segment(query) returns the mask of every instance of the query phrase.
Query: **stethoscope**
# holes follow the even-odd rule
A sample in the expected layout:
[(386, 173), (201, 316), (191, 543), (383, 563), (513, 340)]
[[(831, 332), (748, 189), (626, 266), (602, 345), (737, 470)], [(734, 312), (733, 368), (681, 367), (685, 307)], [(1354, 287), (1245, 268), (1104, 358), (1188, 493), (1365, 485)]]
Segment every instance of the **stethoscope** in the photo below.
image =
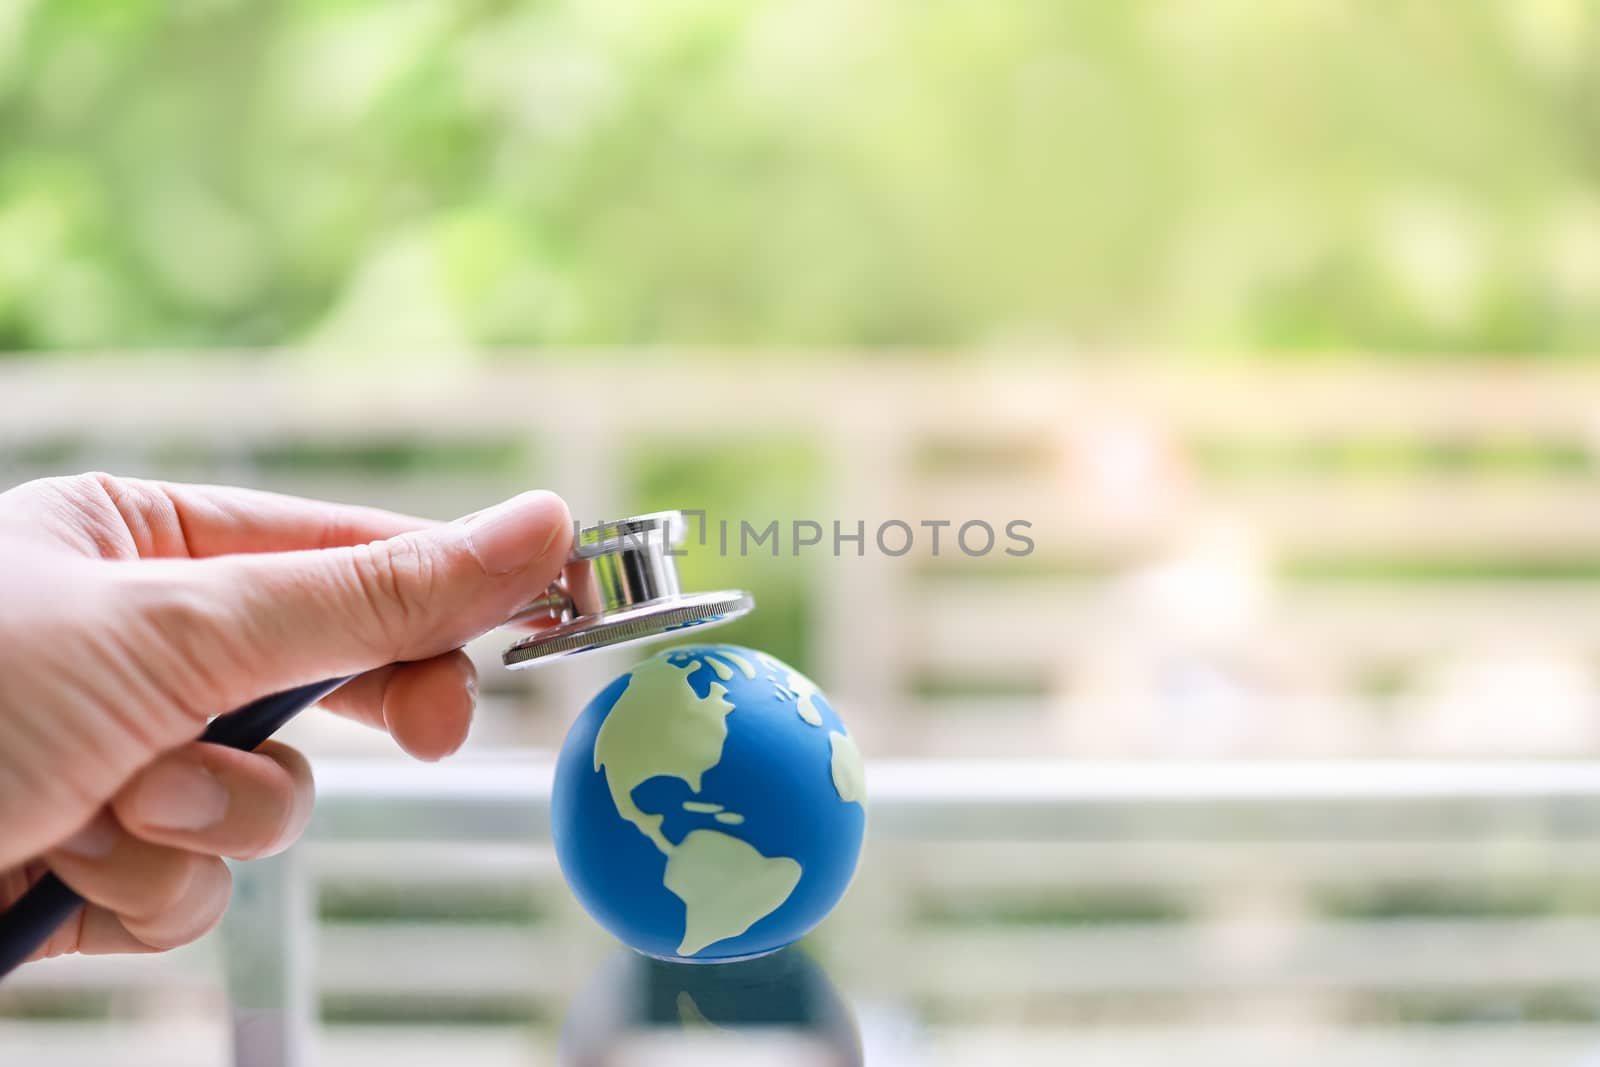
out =
[[(681, 511), (663, 511), (585, 527), (577, 531), (569, 560), (543, 596), (517, 612), (507, 624), (541, 622), (545, 626), (510, 645), (501, 656), (506, 668), (523, 669), (597, 649), (668, 636), (685, 629), (730, 621), (752, 611), (755, 602), (748, 592), (733, 589), (699, 594), (682, 592), (676, 565), (685, 525)], [(0, 978), (14, 970), (85, 903), (81, 897), (49, 871), (0, 916)], [(301, 712), (355, 677), (348, 675), (273, 694), (211, 720), (198, 740), (252, 751)]]

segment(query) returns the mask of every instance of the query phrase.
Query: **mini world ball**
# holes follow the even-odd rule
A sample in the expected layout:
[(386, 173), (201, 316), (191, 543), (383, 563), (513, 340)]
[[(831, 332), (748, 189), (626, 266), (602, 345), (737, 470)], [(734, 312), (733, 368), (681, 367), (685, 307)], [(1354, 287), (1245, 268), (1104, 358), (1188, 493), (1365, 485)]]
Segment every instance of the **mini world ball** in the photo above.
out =
[(671, 648), (643, 661), (605, 687), (585, 708), (566, 736), (556, 767), (551, 810), (554, 843), (561, 869), (578, 900), (599, 923), (625, 944), (651, 957), (687, 962), (726, 962), (763, 955), (793, 943), (820, 922), (842, 898), (856, 867), (866, 825), (861, 753), (827, 700), (808, 678), (767, 654), (730, 644)]

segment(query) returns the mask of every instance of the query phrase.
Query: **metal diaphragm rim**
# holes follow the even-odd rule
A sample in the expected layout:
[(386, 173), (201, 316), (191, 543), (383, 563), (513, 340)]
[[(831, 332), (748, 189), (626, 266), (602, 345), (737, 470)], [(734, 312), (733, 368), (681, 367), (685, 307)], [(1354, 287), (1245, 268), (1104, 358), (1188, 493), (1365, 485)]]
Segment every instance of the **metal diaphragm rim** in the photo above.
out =
[(642, 603), (626, 609), (597, 616), (584, 617), (523, 637), (504, 651), (502, 661), (507, 668), (519, 669), (589, 650), (671, 635), (675, 631), (730, 621), (747, 613), (755, 607), (753, 597), (743, 590), (725, 590), (709, 593), (676, 595)]

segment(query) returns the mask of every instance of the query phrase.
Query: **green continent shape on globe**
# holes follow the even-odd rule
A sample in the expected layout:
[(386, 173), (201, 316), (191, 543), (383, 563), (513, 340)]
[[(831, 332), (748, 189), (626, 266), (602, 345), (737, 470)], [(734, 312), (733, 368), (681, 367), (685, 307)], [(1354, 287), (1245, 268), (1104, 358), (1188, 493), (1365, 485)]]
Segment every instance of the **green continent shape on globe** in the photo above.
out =
[(597, 772), (604, 769), (610, 794), (620, 816), (637, 827), (662, 853), (670, 855), (674, 847), (660, 831), (663, 815), (644, 813), (631, 798), (634, 788), (656, 776), (678, 777), (698, 794), (703, 774), (719, 763), (727, 733), (725, 718), (735, 708), (725, 700), (726, 687), (713, 683), (702, 701), (687, 681), (698, 665), (695, 661), (677, 668), (663, 653), (639, 664), (595, 737), (594, 767)]
[(718, 830), (698, 829), (689, 833), (669, 857), (663, 881), (666, 887), (686, 903), (685, 934), (677, 952), (689, 957), (711, 944), (746, 932), (754, 923), (780, 907), (801, 880), (801, 865), (789, 857), (766, 857), (748, 843)]
[[(679, 666), (671, 663), (669, 650), (637, 665), (595, 738), (594, 770), (604, 772), (615, 809), (668, 857), (663, 885), (686, 903), (685, 933), (678, 954), (687, 957), (718, 941), (739, 935), (782, 905), (800, 881), (802, 866), (790, 857), (766, 857), (750, 844), (730, 834), (708, 829), (693, 830), (675, 847), (660, 830), (664, 816), (643, 812), (632, 799), (633, 789), (656, 776), (678, 777), (698, 794), (703, 775), (720, 762), (727, 733), (726, 716), (734, 710), (724, 686), (713, 682), (702, 700), (687, 681), (700, 664), (696, 659)], [(705, 661), (724, 681), (732, 677), (728, 665), (715, 657), (724, 656), (749, 677), (754, 675), (747, 662), (732, 651), (706, 654)], [(685, 802), (686, 811), (715, 810), (718, 821), (736, 826), (743, 818), (706, 802)]]
[(780, 696), (784, 699), (794, 699), (796, 706), (796, 712), (803, 721), (812, 726), (822, 726), (823, 719), (816, 700), (821, 694), (819, 688), (808, 678), (765, 653), (757, 655), (773, 674), (780, 687)]
[(842, 802), (860, 804), (865, 808), (865, 774), (862, 756), (854, 740), (845, 734), (830, 731), (831, 758), (830, 765), (831, 773), (836, 792)]

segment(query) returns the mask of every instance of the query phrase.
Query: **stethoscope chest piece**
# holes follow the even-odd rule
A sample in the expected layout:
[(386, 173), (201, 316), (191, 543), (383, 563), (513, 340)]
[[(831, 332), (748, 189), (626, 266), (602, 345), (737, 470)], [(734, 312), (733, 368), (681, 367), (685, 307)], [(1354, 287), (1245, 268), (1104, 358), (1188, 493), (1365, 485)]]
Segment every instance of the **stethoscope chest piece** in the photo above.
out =
[(514, 621), (553, 623), (513, 643), (501, 656), (505, 667), (520, 669), (585, 651), (671, 635), (680, 630), (730, 621), (753, 610), (752, 595), (739, 589), (696, 594), (682, 592), (676, 565), (685, 524), (681, 511), (665, 511), (585, 527), (577, 532), (569, 561), (543, 598), (521, 611)]

